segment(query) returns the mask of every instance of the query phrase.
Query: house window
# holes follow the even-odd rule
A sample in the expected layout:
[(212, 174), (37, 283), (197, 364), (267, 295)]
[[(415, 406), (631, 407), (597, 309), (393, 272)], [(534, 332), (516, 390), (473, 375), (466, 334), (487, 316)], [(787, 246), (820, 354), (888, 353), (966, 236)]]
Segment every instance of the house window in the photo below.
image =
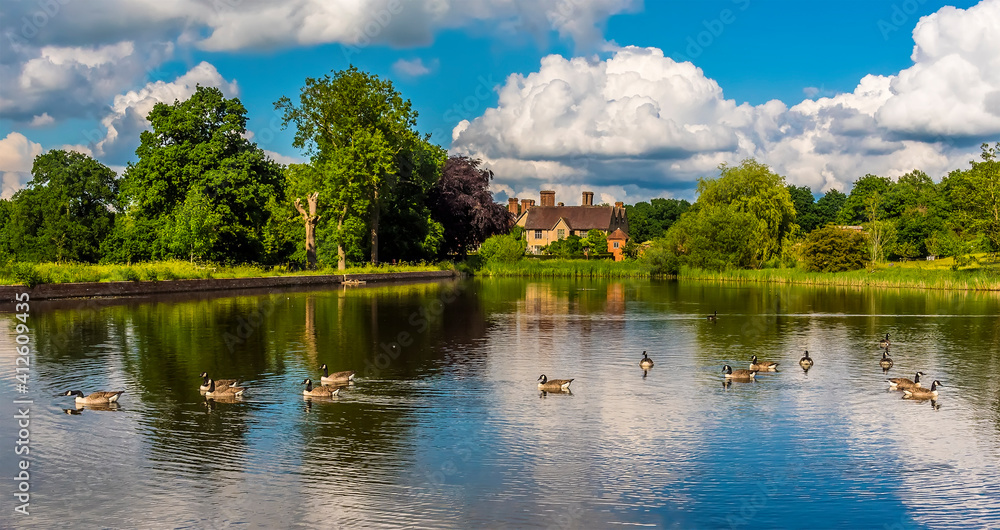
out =
[(537, 239), (542, 239), (542, 230), (535, 230), (534, 233), (534, 238)]
[(557, 232), (557, 239), (561, 239), (560, 240), (565, 238), (565, 229), (558, 229)]
[(616, 240), (613, 244), (613, 248), (618, 249), (619, 247), (619, 242), (617, 241)]

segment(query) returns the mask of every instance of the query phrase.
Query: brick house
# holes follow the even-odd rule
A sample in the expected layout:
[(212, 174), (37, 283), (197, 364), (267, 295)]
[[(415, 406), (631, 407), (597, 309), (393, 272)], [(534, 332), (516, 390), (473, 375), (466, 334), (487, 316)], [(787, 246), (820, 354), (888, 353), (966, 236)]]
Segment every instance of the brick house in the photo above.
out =
[(581, 206), (566, 206), (562, 203), (555, 203), (555, 192), (546, 190), (540, 193), (540, 205), (534, 206), (534, 200), (522, 199), (519, 205), (517, 197), (508, 199), (508, 210), (515, 215), (515, 224), (524, 228), (527, 241), (527, 252), (537, 254), (549, 243), (574, 235), (584, 238), (591, 229), (600, 230), (609, 236), (608, 243), (608, 251), (615, 255), (616, 262), (623, 259), (622, 252), (628, 237), (628, 222), (623, 202), (618, 202), (613, 206), (593, 206), (593, 192), (583, 192)]

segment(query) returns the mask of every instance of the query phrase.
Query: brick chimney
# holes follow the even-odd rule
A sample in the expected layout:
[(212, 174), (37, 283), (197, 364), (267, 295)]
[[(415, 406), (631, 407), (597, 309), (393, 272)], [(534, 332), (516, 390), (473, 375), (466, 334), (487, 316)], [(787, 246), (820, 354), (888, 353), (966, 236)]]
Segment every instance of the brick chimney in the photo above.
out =
[(515, 216), (519, 215), (518, 206), (518, 200), (516, 197), (508, 198), (508, 211)]
[(586, 206), (593, 206), (593, 199), (594, 193), (589, 191), (584, 191), (582, 194), (582, 198), (581, 205)]
[(535, 201), (532, 199), (521, 199), (521, 213), (523, 213), (533, 206)]
[(555, 191), (551, 190), (542, 190), (540, 193), (540, 206), (555, 206)]
[(624, 204), (625, 203), (618, 201), (620, 202), (615, 202), (615, 207), (618, 208), (623, 208)]

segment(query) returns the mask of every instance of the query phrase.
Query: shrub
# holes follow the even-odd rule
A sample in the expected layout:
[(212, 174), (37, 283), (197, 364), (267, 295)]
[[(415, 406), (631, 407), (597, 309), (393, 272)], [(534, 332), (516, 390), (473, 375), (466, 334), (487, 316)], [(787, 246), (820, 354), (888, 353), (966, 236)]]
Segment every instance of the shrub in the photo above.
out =
[(483, 242), (479, 250), (479, 255), (484, 263), (513, 263), (519, 261), (524, 254), (526, 247), (526, 241), (517, 239), (509, 235), (498, 235), (492, 236)]
[(646, 250), (641, 259), (642, 264), (647, 267), (652, 275), (678, 275), (681, 265), (681, 260), (673, 250), (663, 239), (654, 242)]
[(43, 283), (47, 283), (46, 279), (38, 270), (34, 264), (22, 262), (17, 262), (12, 264), (11, 269), (11, 275), (15, 281), (24, 285), (30, 289), (37, 285)]
[(824, 272), (836, 272), (860, 269), (864, 267), (867, 250), (864, 234), (856, 231), (841, 229), (834, 225), (828, 225), (809, 233), (802, 247), (802, 255), (806, 270)]

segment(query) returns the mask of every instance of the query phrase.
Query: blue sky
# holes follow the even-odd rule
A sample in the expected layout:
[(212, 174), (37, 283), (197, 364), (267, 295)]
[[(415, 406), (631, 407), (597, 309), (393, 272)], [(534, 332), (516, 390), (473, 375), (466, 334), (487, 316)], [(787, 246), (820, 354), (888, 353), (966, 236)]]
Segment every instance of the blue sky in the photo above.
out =
[(419, 128), (453, 153), (480, 157), (497, 173), (494, 189), (500, 201), (511, 195), (533, 197), (545, 187), (574, 205), (583, 189), (596, 190), (599, 202), (644, 200), (661, 195), (693, 199), (696, 178), (717, 176), (717, 165), (756, 156), (792, 182), (821, 193), (829, 189), (849, 190), (852, 181), (868, 172), (894, 177), (917, 168), (937, 179), (953, 169), (966, 167), (981, 142), (1000, 139), (1000, 36), (1000, 0), (944, 3), (932, 0), (848, 1), (835, 3), (747, 0), (664, 2), (624, 0), (455, 1), (443, 0), (294, 0), (274, 5), (263, 0), (178, 1), (163, 7), (153, 0), (100, 0), (85, 4), (53, 2), (4, 2), (0, 28), (4, 35), (0, 71), (0, 170), (5, 198), (29, 180), (31, 158), (47, 149), (70, 148), (86, 152), (119, 171), (133, 158), (145, 112), (156, 102), (187, 97), (197, 83), (217, 86), (246, 105), (255, 141), (282, 163), (302, 159), (273, 112), (273, 102), (283, 95), (295, 98), (304, 80), (353, 65), (391, 80), (420, 113)]

